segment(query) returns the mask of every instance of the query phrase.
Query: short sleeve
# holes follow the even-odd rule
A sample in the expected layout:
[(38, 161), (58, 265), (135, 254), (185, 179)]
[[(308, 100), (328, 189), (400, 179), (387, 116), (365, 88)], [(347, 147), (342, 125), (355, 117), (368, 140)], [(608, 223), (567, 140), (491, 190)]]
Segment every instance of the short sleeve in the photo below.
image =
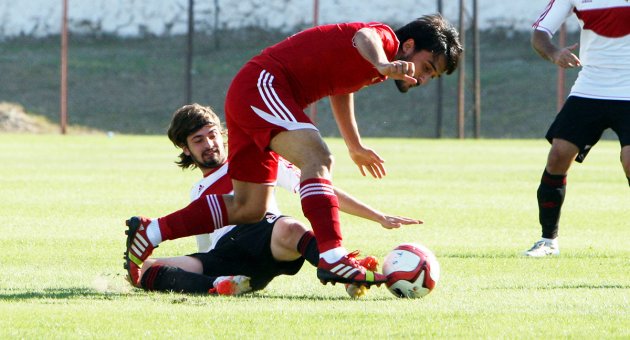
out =
[(532, 26), (533, 29), (547, 32), (551, 37), (559, 29), (568, 17), (572, 14), (574, 7), (570, 0), (551, 0), (536, 22)]

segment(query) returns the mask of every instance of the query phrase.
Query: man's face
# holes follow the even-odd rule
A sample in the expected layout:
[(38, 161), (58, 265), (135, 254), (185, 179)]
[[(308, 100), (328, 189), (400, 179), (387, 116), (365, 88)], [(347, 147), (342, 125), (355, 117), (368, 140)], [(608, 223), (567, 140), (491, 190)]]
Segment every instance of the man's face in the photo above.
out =
[(403, 45), (403, 49), (401, 55), (399, 55), (397, 59), (413, 63), (415, 67), (413, 77), (417, 80), (417, 84), (411, 84), (403, 80), (394, 80), (399, 91), (403, 93), (407, 92), (411, 88), (427, 84), (431, 79), (439, 77), (446, 71), (446, 59), (444, 55), (434, 55), (432, 52), (425, 50), (415, 52), (413, 48), (414, 44), (412, 39), (408, 39)]
[(224, 163), (226, 159), (226, 154), (224, 144), (223, 137), (217, 126), (206, 125), (187, 137), (187, 145), (183, 147), (183, 152), (191, 157), (197, 166), (201, 169), (204, 174)]

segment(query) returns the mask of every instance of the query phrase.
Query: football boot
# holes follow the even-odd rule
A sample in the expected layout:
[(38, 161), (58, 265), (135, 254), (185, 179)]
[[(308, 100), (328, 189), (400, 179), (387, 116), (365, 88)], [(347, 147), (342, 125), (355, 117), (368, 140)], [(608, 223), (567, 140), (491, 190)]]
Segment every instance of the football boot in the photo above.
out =
[(151, 220), (145, 217), (132, 217), (126, 221), (126, 225), (129, 229), (124, 232), (127, 236), (126, 243), (126, 250), (124, 253), (124, 258), (125, 260), (124, 267), (127, 271), (127, 279), (134, 287), (140, 287), (141, 270), (142, 264), (152, 253), (155, 248), (150, 242), (146, 232), (147, 227), (151, 221)]

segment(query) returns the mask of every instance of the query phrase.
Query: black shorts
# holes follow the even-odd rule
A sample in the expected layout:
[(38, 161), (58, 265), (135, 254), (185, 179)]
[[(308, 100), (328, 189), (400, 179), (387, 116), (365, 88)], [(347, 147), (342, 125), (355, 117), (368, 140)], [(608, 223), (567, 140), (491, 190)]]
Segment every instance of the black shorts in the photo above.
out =
[(611, 128), (617, 135), (622, 147), (630, 144), (630, 101), (595, 99), (572, 96), (570, 96), (550, 127), (545, 137), (551, 143), (554, 138), (564, 139), (576, 145), (579, 149), (579, 153), (575, 161), (582, 162), (590, 150), (599, 140), (606, 129)]
[(272, 232), (276, 221), (284, 217), (280, 216), (276, 219), (264, 219), (258, 223), (238, 225), (220, 238), (214, 249), (206, 253), (199, 253), (187, 255), (198, 259), (202, 262), (204, 275), (211, 276), (244, 275), (251, 278), (250, 284), (254, 290), (261, 290), (275, 277), (281, 275), (295, 275), (300, 269), (304, 262), (304, 257), (290, 262), (277, 261), (273, 258), (270, 247)]

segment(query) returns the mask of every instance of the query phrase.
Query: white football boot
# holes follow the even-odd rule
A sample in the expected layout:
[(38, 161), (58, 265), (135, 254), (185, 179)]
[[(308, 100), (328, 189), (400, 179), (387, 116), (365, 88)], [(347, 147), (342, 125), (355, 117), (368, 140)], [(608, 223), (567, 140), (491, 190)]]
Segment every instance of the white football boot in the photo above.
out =
[(552, 240), (546, 239), (541, 239), (534, 244), (531, 248), (523, 253), (524, 256), (533, 257), (559, 256), (560, 252), (559, 247), (557, 239)]

